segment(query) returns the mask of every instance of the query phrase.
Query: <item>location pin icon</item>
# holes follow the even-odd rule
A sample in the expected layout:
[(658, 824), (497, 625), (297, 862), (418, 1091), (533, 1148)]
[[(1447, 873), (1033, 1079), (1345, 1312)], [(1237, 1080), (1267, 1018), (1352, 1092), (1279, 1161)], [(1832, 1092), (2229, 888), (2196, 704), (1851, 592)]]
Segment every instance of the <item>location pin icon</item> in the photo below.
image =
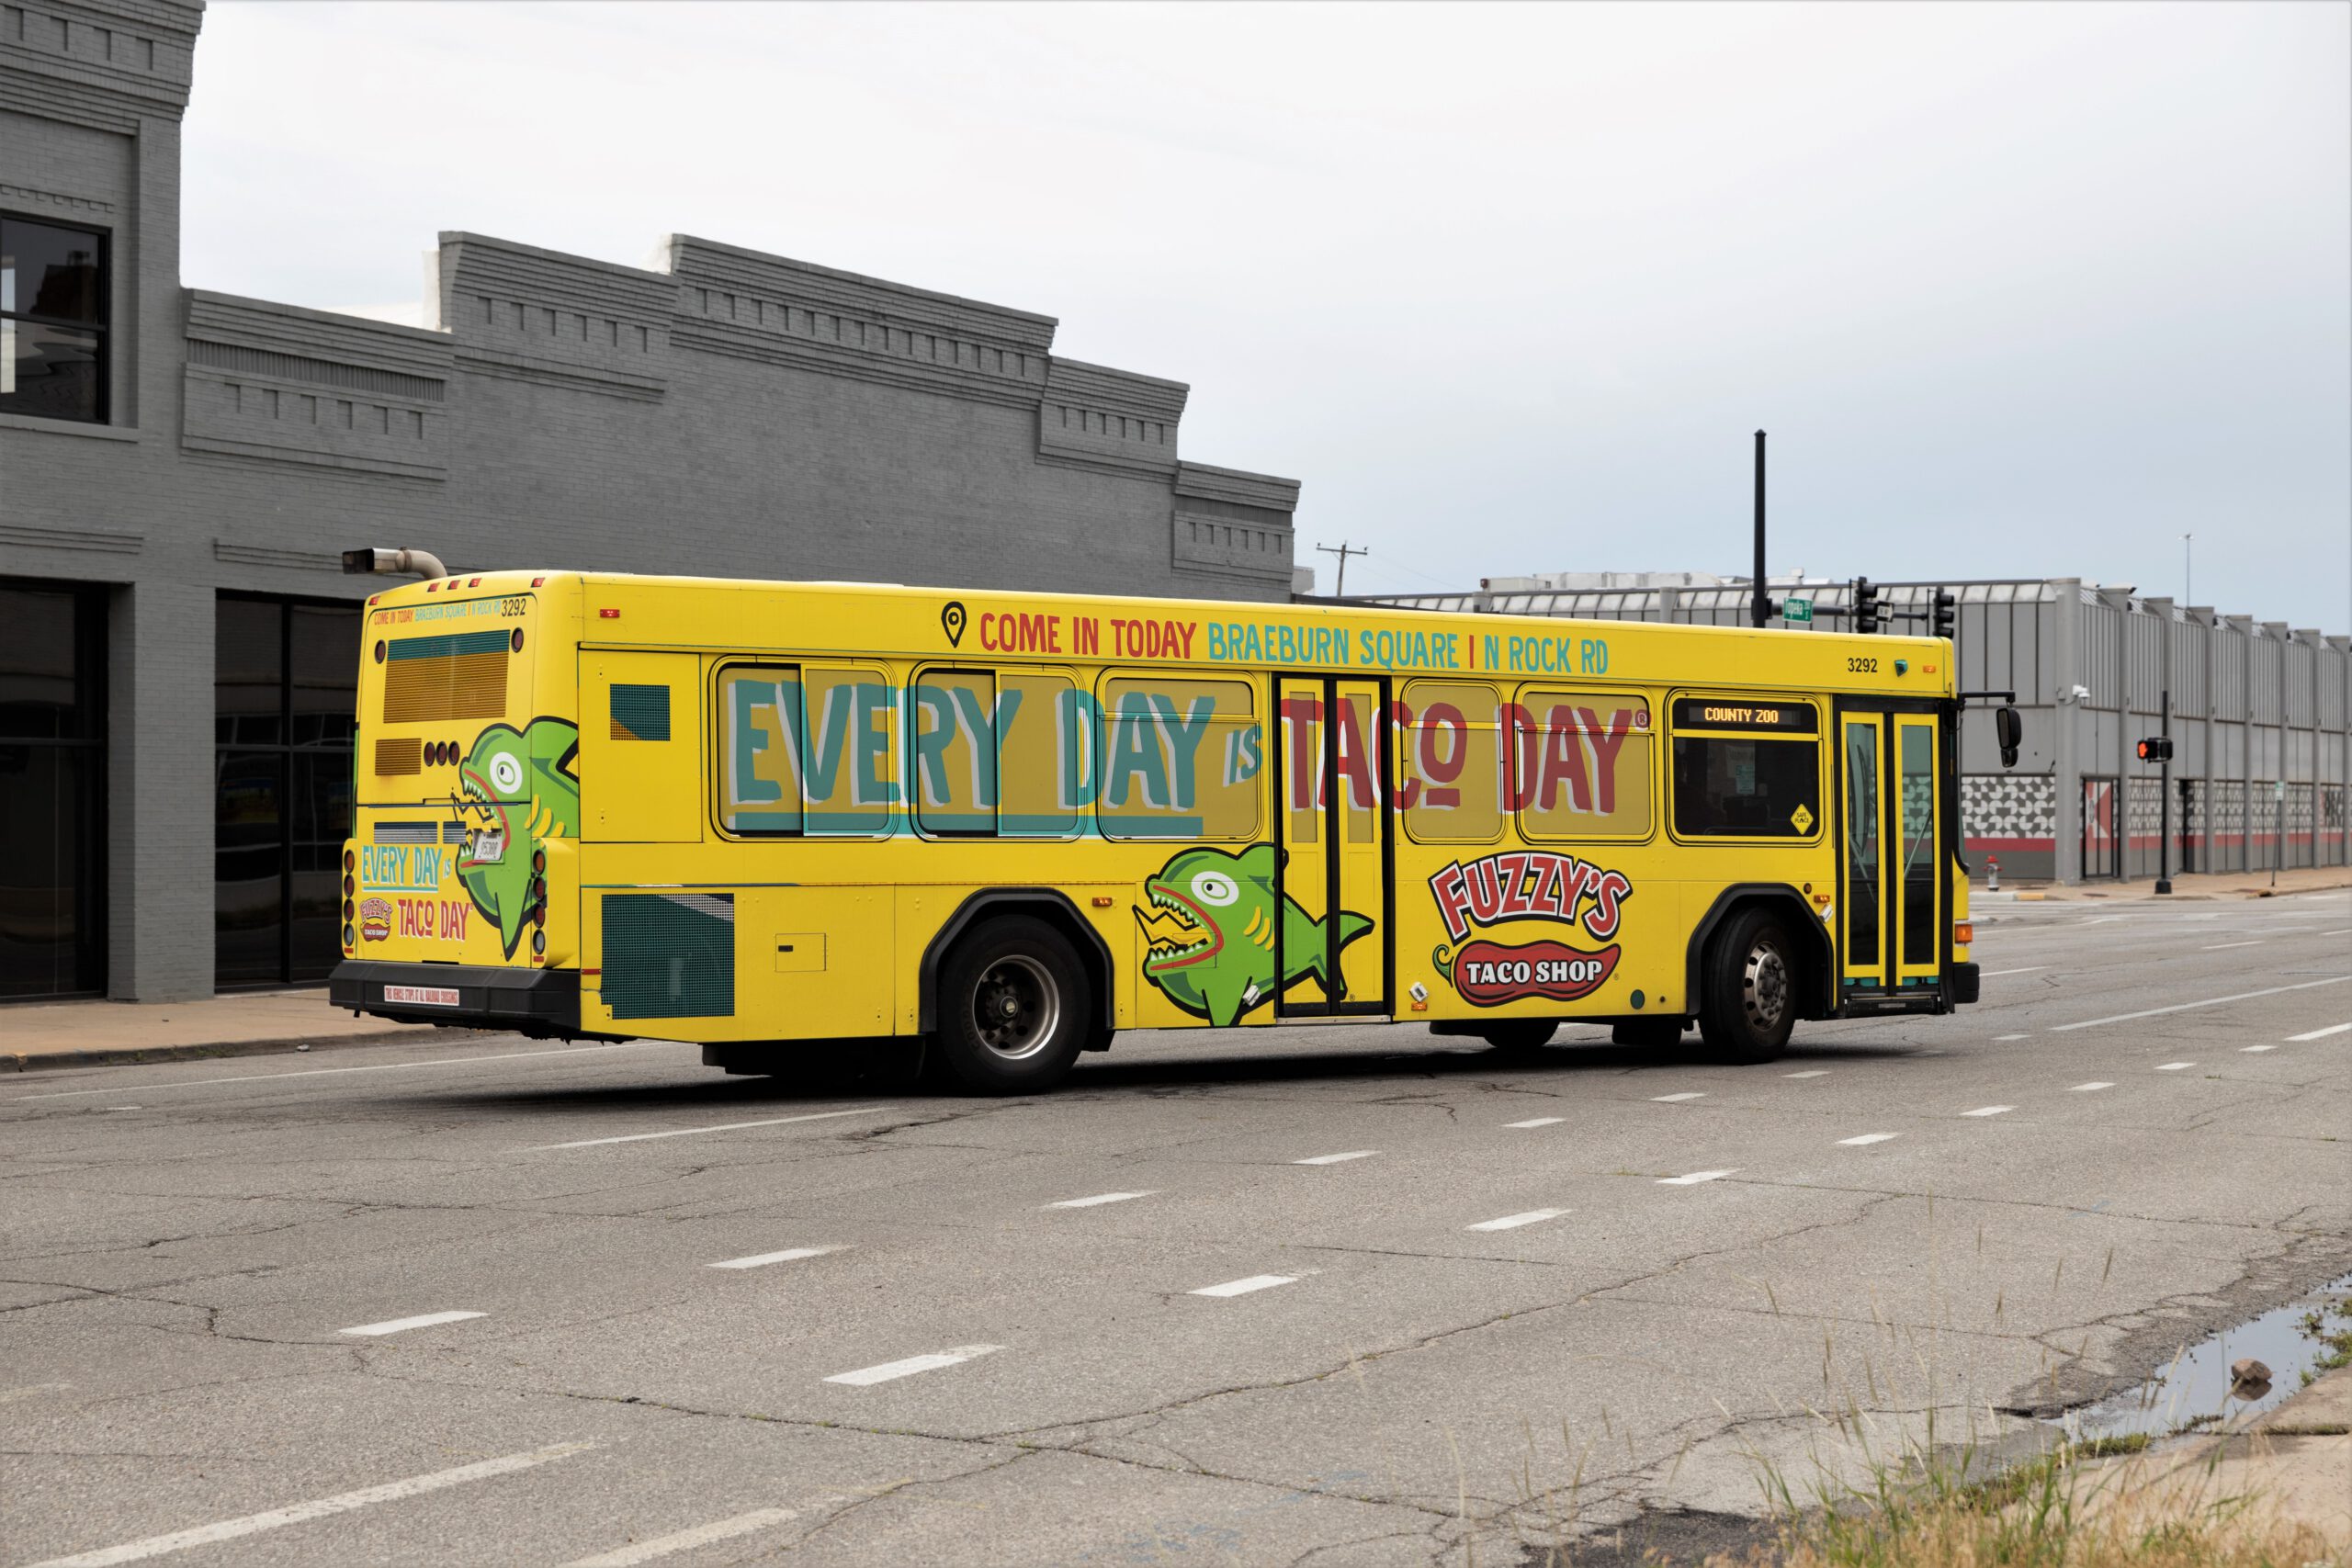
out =
[(960, 647), (960, 639), (967, 623), (966, 607), (959, 602), (951, 601), (945, 604), (941, 613), (942, 625), (952, 647)]

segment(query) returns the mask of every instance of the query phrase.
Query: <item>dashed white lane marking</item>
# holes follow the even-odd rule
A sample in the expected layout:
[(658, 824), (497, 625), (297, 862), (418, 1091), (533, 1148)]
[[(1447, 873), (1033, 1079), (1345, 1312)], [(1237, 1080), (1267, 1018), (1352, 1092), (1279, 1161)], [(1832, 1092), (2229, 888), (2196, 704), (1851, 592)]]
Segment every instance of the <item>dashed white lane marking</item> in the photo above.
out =
[(1570, 1212), (1565, 1209), (1540, 1209), (1509, 1215), (1467, 1225), (1464, 1229), (1474, 1232), (1499, 1232), (1541, 1223), (1560, 1217)]
[(831, 1245), (797, 1247), (710, 1263), (709, 1268), (726, 1269), (748, 1269), (821, 1256), (843, 1250), (842, 1247)]
[(1300, 1159), (1293, 1162), (1299, 1165), (1326, 1166), (1355, 1160), (1377, 1155), (1380, 1151), (1368, 1149), (1352, 1151)]
[(2050, 965), (2035, 965), (1988, 972), (1982, 975), (1979, 978), (1986, 978), (2043, 971), (2051, 967)]
[(672, 1534), (633, 1543), (602, 1553), (571, 1561), (562, 1568), (628, 1568), (713, 1541), (729, 1539), (798, 1517), (794, 1509), (777, 1507), (763, 1509), (687, 1529)]
[(2007, 1043), (2030, 1038), (2030, 1033), (2011, 1033), (1995, 1037), (1995, 1043)]
[(498, 1458), (183, 1530), (32, 1564), (27, 1568), (103, 1568), (229, 1540), (526, 1469), (599, 1447), (594, 1442), (572, 1442)]
[(1893, 1133), (1872, 1133), (1838, 1140), (1839, 1145), (1847, 1146), (1862, 1146), (1891, 1140), (1900, 1135)]
[(1233, 1297), (1298, 1281), (1297, 1277), (1272, 1275), (1258, 1275), (1192, 1291), (1192, 1294), (1213, 1297)]
[(2330, 931), (2318, 933), (2324, 936), (2331, 936), (2352, 935), (2352, 927)]
[(2016, 1107), (2009, 1105), (1992, 1105), (1971, 1110), (1961, 1114), (1967, 1118), (1983, 1118), (1999, 1115), (2013, 1111)]
[(2051, 1032), (2059, 1032), (2220, 1005), (2246, 999), (2343, 983), (2352, 979), (2352, 976), (2339, 976), (2291, 985), (2277, 987), (2191, 1002), (2173, 1005), (2054, 1026)]
[(1782, 1075), (1785, 1078), (1795, 1079), (1807, 1079), (1829, 1075), (1829, 1069), (1812, 1069), (1789, 1073)]
[(1157, 1189), (1134, 1191), (1115, 1191), (1047, 1203), (1045, 1207), (1051, 1209), (1080, 1209), (1134, 1200), (1153, 1195)]
[(1504, 1124), (1508, 1129), (1532, 1129), (1561, 1123), (1565, 1118), (1546, 1116)]
[(2095, 1080), (2073, 1086), (2069, 1092), (2090, 1092), (2107, 1089), (2115, 1087), (2114, 1082)]
[(381, 1337), (414, 1329), (483, 1317), (488, 1314), (482, 1312), (459, 1310), (435, 1313), (345, 1328), (337, 1331), (343, 1335), (359, 1337)]
[(140, 1105), (119, 1105), (106, 1108), (107, 1111), (136, 1111), (144, 1109)]
[(2207, 945), (2199, 949), (2203, 951), (2218, 951), (2261, 944), (2261, 939), (2251, 940)]
[(1003, 1349), (1001, 1346), (980, 1344), (952, 1348), (943, 1351), (922, 1354), (827, 1377), (822, 1382), (855, 1386), (866, 1386), (959, 1364)]
[(1655, 1097), (1651, 1097), (1655, 1102), (1672, 1103), (1692, 1100), (1704, 1097), (1703, 1091), (1685, 1091)]
[(2303, 1033), (2289, 1037), (2289, 1043), (2306, 1043), (2352, 1031), (2352, 1022), (2345, 1022), (2315, 1030)]
[(526, 1152), (541, 1152), (616, 1145), (740, 1130), (752, 1129), (859, 1115), (878, 1114), (895, 1108), (889, 1107), (869, 1107), (786, 1117), (584, 1140), (534, 1146)]
[(2276, 1046), (2268, 1044), (2257, 1044), (2240, 1048), (2242, 1052), (2249, 1054), (2266, 1053), (2275, 1051)]
[(175, 1082), (156, 1082), (71, 1091), (51, 1091), (15, 1098), (28, 1100), (120, 1092), (123, 1087), (147, 1090), (267, 1081), (273, 1079), (389, 1070), (403, 1070), (445, 1066), (469, 1066), (473, 1064), (637, 1048), (663, 1042), (641, 1041), (612, 1044), (428, 1060), (413, 1063), (392, 1063), (186, 1080)]
[(2154, 1070), (2166, 1072), (2183, 1070), (2198, 1065), (2191, 1061), (2177, 1061), (2156, 1066)]
[(1736, 1173), (1738, 1168), (1723, 1169), (1704, 1170), (1668, 1179), (1659, 1179), (1657, 1184), (1685, 1186), (1713, 1181)]

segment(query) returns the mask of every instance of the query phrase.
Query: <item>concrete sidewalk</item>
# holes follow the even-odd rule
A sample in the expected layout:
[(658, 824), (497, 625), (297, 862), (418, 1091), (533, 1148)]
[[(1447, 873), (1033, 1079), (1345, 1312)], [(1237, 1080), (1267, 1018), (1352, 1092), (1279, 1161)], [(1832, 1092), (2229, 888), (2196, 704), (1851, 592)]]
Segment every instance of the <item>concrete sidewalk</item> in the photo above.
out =
[(2153, 878), (2072, 885), (2009, 882), (1998, 894), (1987, 891), (1981, 880), (1971, 883), (1971, 909), (2005, 903), (2047, 901), (2098, 901), (2117, 902), (2240, 899), (2316, 892), (2352, 886), (2352, 867), (2289, 868), (2278, 872), (2274, 888), (2270, 871), (2174, 875), (2172, 895), (2157, 896)]
[(411, 1041), (476, 1032), (358, 1017), (329, 1006), (324, 987), (254, 993), (238, 993), (174, 1004), (134, 1004), (93, 1000), (48, 1005), (0, 1007), (0, 1071), (22, 1071), (247, 1055), (313, 1047)]
[(2309, 1525), (2337, 1552), (2352, 1551), (2352, 1367), (2326, 1373), (2286, 1403), (2239, 1429), (2156, 1445), (2140, 1455), (2080, 1467), (2077, 1473), (2094, 1483), (2085, 1490), (2091, 1509), (2118, 1508), (2154, 1517), (2179, 1517), (2215, 1508), (2246, 1508), (2249, 1518)]

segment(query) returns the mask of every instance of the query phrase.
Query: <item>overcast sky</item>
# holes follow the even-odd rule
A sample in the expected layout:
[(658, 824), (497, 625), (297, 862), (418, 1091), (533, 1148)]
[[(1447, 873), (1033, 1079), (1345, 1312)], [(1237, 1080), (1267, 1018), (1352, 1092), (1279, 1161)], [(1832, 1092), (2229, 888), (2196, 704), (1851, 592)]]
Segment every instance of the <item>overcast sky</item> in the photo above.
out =
[(1772, 570), (1890, 578), (2075, 575), (2177, 596), (2193, 530), (2195, 602), (2337, 632), (2352, 630), (2352, 8), (2341, 4), (1106, 6), (216, 4), (207, 12), (187, 128), (183, 276), (192, 285), (325, 308), (415, 307), (424, 251), (450, 228), (642, 265), (662, 234), (684, 231), (1057, 316), (1057, 352), (1191, 384), (1181, 444), (1188, 458), (1300, 478), (1299, 556), (1332, 578), (1314, 543), (1370, 545), (1347, 575), (1351, 592), (1474, 585), (1478, 576), (1545, 570), (1747, 570), (1751, 430), (1772, 432)]

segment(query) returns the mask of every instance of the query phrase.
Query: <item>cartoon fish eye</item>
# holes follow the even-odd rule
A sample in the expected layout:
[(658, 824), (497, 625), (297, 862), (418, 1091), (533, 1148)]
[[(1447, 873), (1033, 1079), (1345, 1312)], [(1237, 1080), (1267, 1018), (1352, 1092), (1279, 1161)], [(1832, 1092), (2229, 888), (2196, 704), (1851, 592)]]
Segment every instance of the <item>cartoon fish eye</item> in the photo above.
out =
[(1231, 879), (1215, 872), (1202, 872), (1195, 876), (1192, 885), (1193, 892), (1205, 904), (1221, 907), (1233, 904), (1238, 897), (1238, 888)]
[(512, 792), (519, 786), (523, 776), (520, 765), (512, 754), (501, 752), (492, 759), (489, 771), (492, 784), (502, 792)]

